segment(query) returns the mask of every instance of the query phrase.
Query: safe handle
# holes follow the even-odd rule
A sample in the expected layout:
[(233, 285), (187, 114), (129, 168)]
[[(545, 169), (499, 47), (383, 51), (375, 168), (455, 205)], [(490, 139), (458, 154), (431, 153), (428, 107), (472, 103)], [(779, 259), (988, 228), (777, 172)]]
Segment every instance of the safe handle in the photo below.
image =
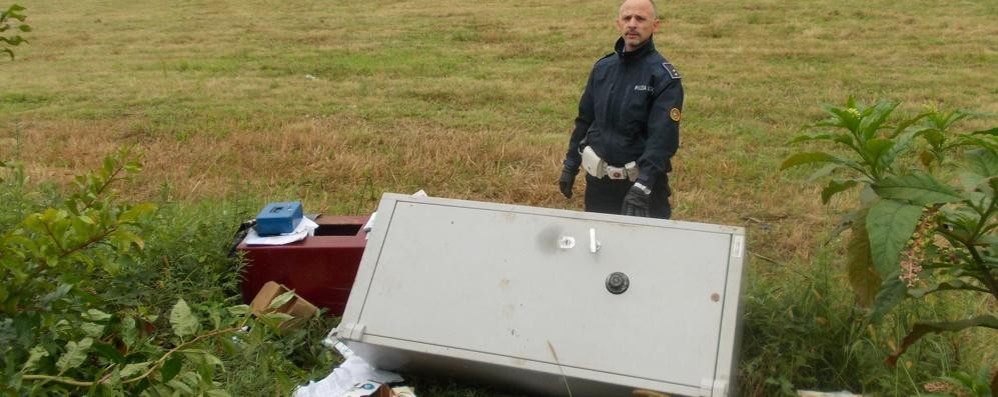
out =
[(601, 247), (601, 243), (597, 240), (596, 236), (596, 232), (595, 228), (590, 228), (589, 231), (590, 242), (589, 247), (590, 252), (594, 254), (598, 252)]

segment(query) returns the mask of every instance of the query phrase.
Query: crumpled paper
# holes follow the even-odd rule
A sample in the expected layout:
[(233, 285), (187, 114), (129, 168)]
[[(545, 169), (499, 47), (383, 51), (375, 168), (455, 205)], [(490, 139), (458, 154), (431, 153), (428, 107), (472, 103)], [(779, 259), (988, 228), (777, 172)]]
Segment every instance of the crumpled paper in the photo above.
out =
[(387, 371), (378, 370), (374, 368), (358, 356), (350, 356), (327, 377), (316, 382), (312, 380), (306, 385), (300, 387), (294, 392), (294, 397), (339, 397), (343, 395), (355, 385), (362, 382), (371, 381), (384, 384), (389, 383), (400, 382), (404, 379), (397, 374)]

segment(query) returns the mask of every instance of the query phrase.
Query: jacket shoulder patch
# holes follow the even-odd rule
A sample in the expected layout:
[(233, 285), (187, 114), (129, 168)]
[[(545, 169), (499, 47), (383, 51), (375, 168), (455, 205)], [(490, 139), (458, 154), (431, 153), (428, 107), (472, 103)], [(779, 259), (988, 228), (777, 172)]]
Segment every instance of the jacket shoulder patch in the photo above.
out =
[(662, 65), (663, 67), (669, 74), (673, 79), (680, 79), (681, 77), (678, 71), (672, 64), (667, 62), (663, 62)]

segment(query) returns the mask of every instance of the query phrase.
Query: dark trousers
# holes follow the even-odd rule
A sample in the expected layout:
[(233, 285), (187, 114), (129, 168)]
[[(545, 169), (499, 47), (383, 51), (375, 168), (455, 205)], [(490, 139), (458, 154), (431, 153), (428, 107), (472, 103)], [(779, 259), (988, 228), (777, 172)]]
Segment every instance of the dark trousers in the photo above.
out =
[[(606, 177), (598, 179), (586, 173), (585, 206), (585, 211), (590, 212), (617, 214), (621, 214), (623, 199), (633, 184), (629, 179), (613, 180)], [(671, 215), (671, 206), (668, 199), (670, 194), (667, 173), (657, 176), (656, 181), (652, 187), (649, 213), (652, 218), (670, 219)]]

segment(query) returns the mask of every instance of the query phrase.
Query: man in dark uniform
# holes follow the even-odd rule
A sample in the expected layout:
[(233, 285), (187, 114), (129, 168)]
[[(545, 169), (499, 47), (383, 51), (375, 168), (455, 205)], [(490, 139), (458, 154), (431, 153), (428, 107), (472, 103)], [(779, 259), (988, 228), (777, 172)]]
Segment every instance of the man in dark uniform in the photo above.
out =
[(621, 5), (616, 23), (621, 36), (616, 43), (614, 52), (597, 61), (591, 72), (580, 103), (559, 183), (560, 191), (570, 199), (575, 177), (581, 167), (586, 169), (585, 211), (669, 219), (670, 215), (668, 173), (671, 169), (671, 157), (677, 152), (679, 141), (679, 124), (683, 102), (683, 91), (678, 71), (656, 51), (651, 35), (658, 30), (659, 22), (652, 0), (627, 0)]

